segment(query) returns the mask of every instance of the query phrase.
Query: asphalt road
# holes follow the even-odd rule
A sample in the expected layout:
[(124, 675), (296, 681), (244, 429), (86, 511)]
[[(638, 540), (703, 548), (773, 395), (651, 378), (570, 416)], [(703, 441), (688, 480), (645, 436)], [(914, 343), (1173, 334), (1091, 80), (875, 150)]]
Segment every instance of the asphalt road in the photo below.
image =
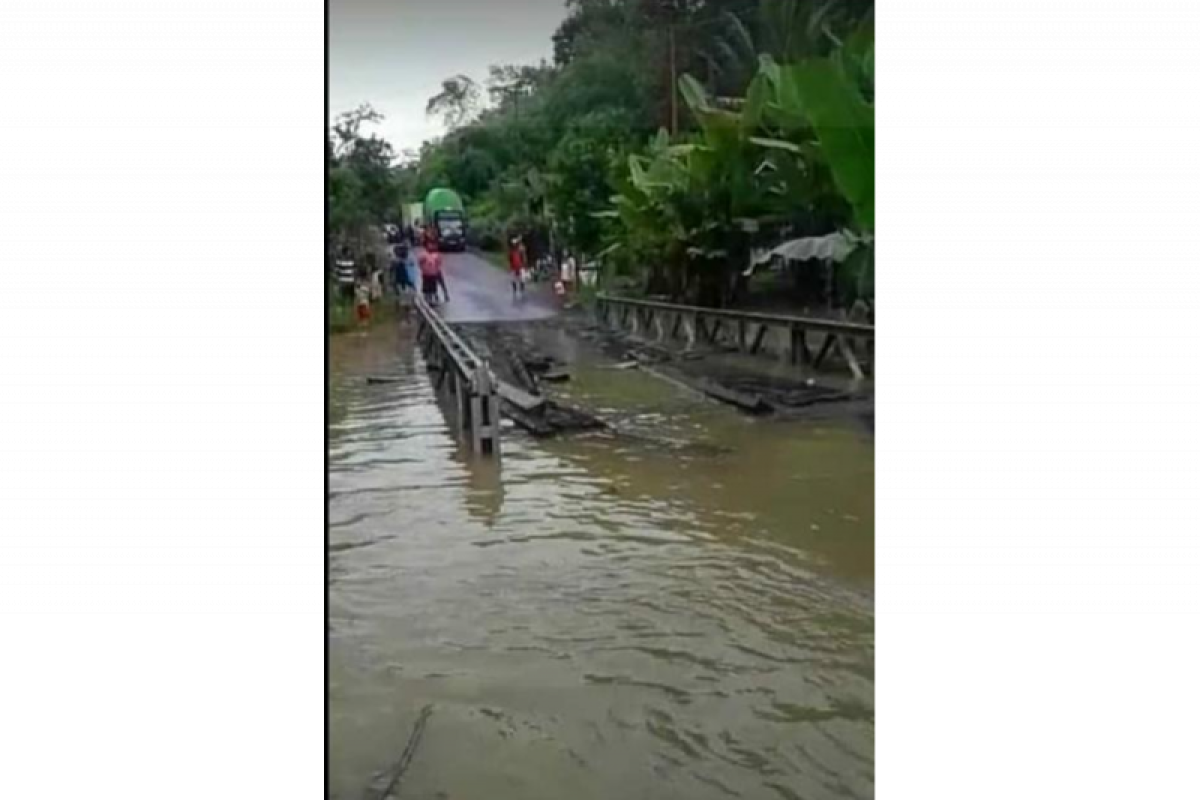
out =
[(441, 314), (450, 323), (528, 321), (549, 318), (557, 313), (554, 297), (548, 286), (529, 284), (524, 297), (513, 299), (511, 285), (507, 273), (478, 256), (468, 253), (443, 253), (443, 267), (451, 302), (440, 306)]

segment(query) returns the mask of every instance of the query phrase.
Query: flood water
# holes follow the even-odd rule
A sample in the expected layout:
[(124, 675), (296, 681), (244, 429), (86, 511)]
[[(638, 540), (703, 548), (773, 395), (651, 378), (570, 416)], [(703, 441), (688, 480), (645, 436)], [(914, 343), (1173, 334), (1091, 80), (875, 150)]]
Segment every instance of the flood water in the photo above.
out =
[[(638, 371), (579, 365), (562, 391), (617, 425), (620, 434), (538, 441), (517, 430), (505, 430), (502, 471), (473, 459), (460, 447), (405, 330), (393, 328), (332, 340), (330, 374), (328, 585), (330, 797), (354, 800), (400, 760), (422, 708), (430, 707), (427, 724), (393, 797), (464, 800), (584, 800), (588, 798), (865, 798), (873, 796), (873, 442), (849, 423), (752, 420)], [(366, 375), (399, 376), (397, 383), (367, 384)]]

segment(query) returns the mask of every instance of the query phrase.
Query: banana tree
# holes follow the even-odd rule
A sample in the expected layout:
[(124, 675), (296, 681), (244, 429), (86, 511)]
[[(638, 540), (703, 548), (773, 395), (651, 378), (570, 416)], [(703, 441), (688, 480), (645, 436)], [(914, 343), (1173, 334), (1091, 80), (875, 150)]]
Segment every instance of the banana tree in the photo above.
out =
[(780, 220), (788, 212), (787, 177), (800, 169), (796, 153), (779, 150), (769, 154), (756, 141), (768, 94), (764, 80), (753, 83), (741, 108), (735, 112), (715, 104), (699, 82), (686, 74), (680, 80), (680, 92), (699, 125), (699, 135), (683, 156), (689, 177), (689, 193), (696, 215), (689, 226), (691, 263), (701, 283), (702, 300), (720, 305), (739, 292), (744, 281), (741, 275), (758, 232)]
[(765, 56), (748, 98), (757, 91), (764, 96), (758, 101), (762, 124), (773, 132), (774, 138), (757, 138), (759, 144), (773, 148), (792, 144), (812, 159), (820, 159), (828, 168), (838, 191), (853, 211), (855, 225), (860, 231), (869, 232), (874, 229), (874, 53), (873, 26), (869, 18), (832, 56), (782, 65)]
[[(761, 58), (759, 71), (736, 109), (714, 101), (700, 83), (687, 74), (679, 80), (680, 93), (698, 123), (698, 132), (683, 143), (675, 143), (662, 131), (643, 155), (630, 158), (627, 173), (619, 180), (614, 212), (622, 222), (633, 251), (669, 268), (675, 294), (686, 293), (698, 282), (701, 302), (721, 305), (740, 286), (754, 240), (800, 233), (824, 235), (847, 227), (866, 235), (873, 230), (873, 48), (870, 30), (856, 32), (831, 57), (781, 65), (768, 57)], [(857, 266), (862, 256), (844, 260)]]
[(629, 267), (646, 269), (646, 286), (651, 291), (665, 291), (675, 296), (681, 296), (685, 282), (687, 229), (681, 213), (688, 189), (689, 179), (678, 150), (671, 148), (664, 130), (651, 144), (647, 154), (630, 156), (625, 169), (619, 173), (616, 182), (617, 194), (613, 197), (614, 213), (621, 223), (621, 257)]
[[(847, 227), (857, 246), (831, 267), (830, 282), (838, 284), (840, 294), (846, 301), (873, 295), (874, 249), (874, 60), (873, 24), (869, 18), (829, 57), (782, 65), (769, 58), (761, 59), (756, 91), (766, 95), (757, 102), (766, 136), (755, 137), (755, 142), (772, 154), (792, 150), (805, 161), (807, 184), (794, 173), (783, 183), (794, 192), (798, 190), (819, 208), (835, 212), (825, 231)], [(839, 203), (849, 210), (849, 217), (840, 221), (836, 214)], [(755, 85), (747, 97), (754, 97)]]

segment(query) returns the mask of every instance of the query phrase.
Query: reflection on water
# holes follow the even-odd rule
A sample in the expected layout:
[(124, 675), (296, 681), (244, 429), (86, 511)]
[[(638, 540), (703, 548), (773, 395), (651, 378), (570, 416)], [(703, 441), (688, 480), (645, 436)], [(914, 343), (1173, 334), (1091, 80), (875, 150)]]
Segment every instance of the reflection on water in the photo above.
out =
[[(421, 707), (432, 703), (434, 712), (403, 782), (402, 798), (859, 798), (873, 795), (873, 455), (871, 442), (850, 428), (750, 420), (636, 372), (581, 366), (563, 389), (618, 424), (616, 434), (537, 442), (514, 430), (505, 437), (503, 471), (470, 458), (456, 441), (407, 337), (393, 329), (334, 341), (331, 368), (329, 584), (331, 795), (360, 798), (373, 777), (398, 761)], [(402, 376), (398, 383), (366, 384), (365, 375)]]

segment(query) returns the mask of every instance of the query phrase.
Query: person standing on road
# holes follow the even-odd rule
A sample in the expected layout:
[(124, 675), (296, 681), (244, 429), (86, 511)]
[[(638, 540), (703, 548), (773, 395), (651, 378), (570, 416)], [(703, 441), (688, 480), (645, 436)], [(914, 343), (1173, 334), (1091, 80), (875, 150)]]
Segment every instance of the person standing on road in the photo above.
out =
[(576, 282), (577, 278), (577, 263), (575, 258), (569, 251), (565, 251), (560, 273), (560, 279), (568, 289), (572, 288)]
[(399, 244), (393, 248), (392, 273), (392, 281), (395, 292), (398, 296), (416, 288), (412, 285), (408, 271), (409, 249), (408, 244)]
[(513, 295), (515, 299), (519, 294), (523, 295), (525, 290), (525, 258), (519, 238), (513, 238), (510, 243), (508, 258), (512, 282)]
[(427, 302), (435, 305), (439, 288), (444, 292), (445, 303), (450, 300), (444, 277), (442, 266), (442, 257), (435, 244), (429, 244), (425, 249), (420, 258), (419, 262), (422, 279), (422, 292)]

